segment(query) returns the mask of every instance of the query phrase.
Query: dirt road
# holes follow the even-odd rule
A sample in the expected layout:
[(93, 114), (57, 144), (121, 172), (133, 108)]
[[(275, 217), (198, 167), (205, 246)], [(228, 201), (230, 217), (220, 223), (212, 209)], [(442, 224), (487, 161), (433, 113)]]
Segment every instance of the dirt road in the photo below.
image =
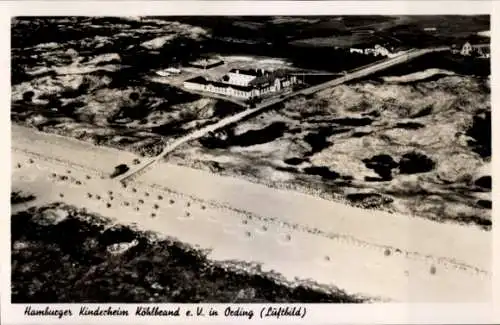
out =
[[(13, 173), (12, 189), (30, 192), (37, 196), (36, 204), (62, 201), (114, 219), (119, 223), (135, 224), (140, 228), (161, 233), (212, 251), (208, 257), (215, 260), (244, 260), (262, 263), (262, 270), (275, 270), (292, 282), (295, 278), (312, 279), (318, 283), (338, 286), (348, 292), (398, 301), (437, 302), (477, 302), (490, 300), (491, 274), (491, 240), (490, 233), (467, 227), (437, 224), (421, 219), (365, 211), (300, 194), (276, 190), (241, 180), (218, 176), (161, 163), (142, 176), (141, 183), (131, 182), (125, 189), (120, 182), (100, 177), (113, 169), (114, 164), (131, 162), (135, 155), (47, 134), (12, 125)], [(69, 180), (59, 180), (60, 175), (67, 175)]]
[(119, 177), (119, 181), (128, 181), (140, 175), (154, 164), (161, 160), (170, 153), (181, 145), (188, 142), (202, 137), (210, 132), (214, 132), (251, 116), (281, 102), (299, 95), (310, 95), (321, 90), (339, 85), (352, 80), (358, 79), (408, 61), (429, 53), (449, 50), (449, 47), (438, 47), (440, 48), (418, 49), (413, 49), (405, 52), (400, 55), (382, 60), (353, 70), (341, 77), (304, 89), (279, 96), (268, 100), (256, 106), (220, 120), (220, 121), (197, 130), (177, 139), (165, 147), (160, 154), (152, 158), (145, 160), (140, 164)]

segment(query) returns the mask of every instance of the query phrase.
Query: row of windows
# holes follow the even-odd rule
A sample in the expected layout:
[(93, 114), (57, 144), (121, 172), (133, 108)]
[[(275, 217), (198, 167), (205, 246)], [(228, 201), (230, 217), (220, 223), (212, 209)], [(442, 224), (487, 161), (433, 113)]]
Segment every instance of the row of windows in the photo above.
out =
[[(277, 87), (268, 87), (257, 90), (247, 91), (238, 90), (230, 88), (220, 87), (216, 87), (212, 85), (204, 85), (193, 83), (185, 83), (185, 86), (188, 88), (206, 91), (227, 95), (242, 97), (249, 97), (252, 95), (257, 96), (269, 93), (277, 90)], [(292, 83), (288, 81), (284, 83), (285, 88)]]

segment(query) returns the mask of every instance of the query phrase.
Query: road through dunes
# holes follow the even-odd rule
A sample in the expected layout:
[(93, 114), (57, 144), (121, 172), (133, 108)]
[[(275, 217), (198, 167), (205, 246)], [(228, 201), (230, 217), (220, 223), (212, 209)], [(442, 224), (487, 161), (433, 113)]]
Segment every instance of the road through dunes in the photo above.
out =
[(436, 52), (449, 50), (449, 47), (436, 47), (438, 48), (420, 49), (412, 49), (394, 57), (384, 59), (368, 65), (356, 68), (343, 76), (308, 88), (296, 91), (273, 98), (259, 104), (254, 108), (250, 108), (238, 113), (222, 119), (220, 121), (197, 130), (179, 138), (166, 145), (160, 154), (154, 157), (144, 160), (138, 165), (118, 177), (120, 181), (128, 181), (135, 177), (139, 176), (146, 170), (183, 144), (193, 140), (198, 139), (210, 133), (216, 131), (254, 115), (284, 101), (299, 95), (311, 95), (324, 89), (332, 87), (357, 79), (362, 78), (391, 67), (409, 61), (426, 54)]
[(362, 210), (301, 194), (273, 189), (241, 180), (213, 175), (181, 167), (160, 163), (143, 175), (140, 182), (130, 182), (125, 189), (120, 182), (101, 176), (112, 170), (114, 165), (133, 159), (134, 155), (34, 131), (13, 125), (12, 184), (14, 190), (22, 190), (37, 196), (36, 205), (58, 201), (62, 201), (114, 219), (119, 223), (134, 224), (145, 230), (151, 230), (212, 251), (208, 257), (217, 261), (240, 260), (261, 263), (264, 271), (273, 270), (282, 274), (287, 280), (310, 279), (323, 285), (334, 285), (350, 293), (399, 301), (438, 302), (477, 302), (490, 300), (491, 290), (491, 234), (472, 227), (441, 224), (414, 218)]

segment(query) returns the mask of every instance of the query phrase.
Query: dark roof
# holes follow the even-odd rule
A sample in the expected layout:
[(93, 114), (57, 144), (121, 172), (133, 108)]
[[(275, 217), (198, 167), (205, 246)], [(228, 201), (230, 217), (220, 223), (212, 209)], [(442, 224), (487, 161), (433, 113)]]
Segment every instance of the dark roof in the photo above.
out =
[(250, 82), (250, 85), (260, 85), (268, 83), (273, 83), (276, 78), (282, 78), (287, 76), (286, 72), (282, 70), (275, 70), (277, 71), (270, 72), (260, 76)]
[(205, 79), (205, 78), (201, 76), (196, 76), (198, 77), (195, 77), (191, 79), (185, 81), (185, 82), (189, 82), (201, 84), (208, 84), (211, 82)]
[(189, 82), (206, 85), (210, 85), (210, 84), (216, 87), (231, 88), (238, 90), (245, 91), (249, 91), (255, 88), (254, 86), (244, 86), (232, 85), (216, 81), (210, 81), (201, 76), (197, 76), (197, 77), (187, 80), (184, 82)]

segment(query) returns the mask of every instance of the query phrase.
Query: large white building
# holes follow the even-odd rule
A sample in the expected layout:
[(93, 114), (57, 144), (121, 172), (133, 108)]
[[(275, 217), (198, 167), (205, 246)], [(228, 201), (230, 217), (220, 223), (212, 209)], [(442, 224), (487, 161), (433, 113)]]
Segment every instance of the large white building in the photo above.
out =
[(232, 70), (217, 81), (210, 81), (200, 76), (183, 82), (185, 88), (198, 91), (204, 91), (244, 99), (248, 99), (262, 96), (271, 93), (275, 93), (288, 88), (297, 83), (296, 76), (288, 76), (284, 71), (278, 71), (268, 72), (261, 70)]

